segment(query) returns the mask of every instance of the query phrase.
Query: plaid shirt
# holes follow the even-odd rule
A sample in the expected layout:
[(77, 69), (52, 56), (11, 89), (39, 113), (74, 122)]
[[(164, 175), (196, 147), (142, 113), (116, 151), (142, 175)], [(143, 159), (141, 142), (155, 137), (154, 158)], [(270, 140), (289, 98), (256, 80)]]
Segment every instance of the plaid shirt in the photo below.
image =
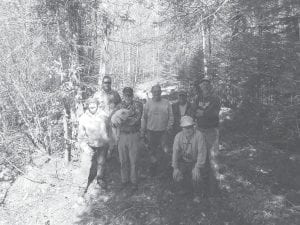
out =
[(140, 130), (141, 124), (141, 120), (143, 109), (143, 104), (137, 101), (132, 101), (131, 103), (127, 103), (124, 101), (122, 101), (116, 108), (116, 110), (122, 109), (122, 108), (130, 110), (130, 112), (129, 116), (126, 121), (122, 124), (120, 128), (120, 132), (137, 132)]

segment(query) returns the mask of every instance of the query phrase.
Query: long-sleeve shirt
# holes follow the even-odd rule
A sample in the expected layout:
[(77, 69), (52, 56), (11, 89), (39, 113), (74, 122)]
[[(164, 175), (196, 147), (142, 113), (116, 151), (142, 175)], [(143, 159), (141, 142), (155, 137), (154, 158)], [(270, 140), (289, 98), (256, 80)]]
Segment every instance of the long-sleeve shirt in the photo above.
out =
[(124, 101), (116, 107), (116, 109), (128, 109), (129, 111), (129, 115), (127, 119), (121, 124), (120, 128), (120, 132), (136, 132), (140, 130), (141, 124), (141, 120), (143, 109), (143, 104), (137, 101), (133, 101), (133, 102), (129, 104)]
[(79, 142), (84, 142), (93, 147), (100, 147), (108, 143), (108, 135), (107, 118), (106, 114), (101, 110), (98, 107), (98, 111), (94, 114), (91, 114), (88, 110), (80, 117), (79, 122), (78, 138)]
[(99, 102), (99, 107), (106, 112), (109, 117), (113, 111), (114, 111), (116, 106), (121, 102), (121, 98), (117, 91), (113, 90), (106, 92), (105, 91), (101, 89), (95, 93), (93, 97), (97, 99)]
[(172, 107), (169, 101), (165, 99), (161, 99), (160, 101), (154, 101), (150, 98), (146, 103), (144, 109), (141, 124), (141, 130), (143, 131), (147, 130), (156, 131), (163, 131), (171, 129), (174, 121), (173, 113), (172, 111)]
[(195, 130), (192, 136), (188, 138), (184, 133), (183, 131), (179, 132), (175, 137), (174, 143), (173, 145), (172, 166), (174, 168), (178, 168), (178, 162), (181, 160), (188, 162), (192, 162), (195, 163), (195, 168), (200, 168), (204, 167), (207, 154), (207, 151), (205, 143), (204, 138), (201, 132), (197, 130)]
[(219, 125), (219, 114), (221, 103), (220, 105), (220, 100), (217, 96), (213, 95), (210, 96), (204, 99), (202, 96), (197, 97), (193, 107), (196, 114), (197, 109), (203, 110), (203, 115), (199, 117), (196, 117), (197, 124), (199, 128), (205, 129), (212, 128), (217, 128)]

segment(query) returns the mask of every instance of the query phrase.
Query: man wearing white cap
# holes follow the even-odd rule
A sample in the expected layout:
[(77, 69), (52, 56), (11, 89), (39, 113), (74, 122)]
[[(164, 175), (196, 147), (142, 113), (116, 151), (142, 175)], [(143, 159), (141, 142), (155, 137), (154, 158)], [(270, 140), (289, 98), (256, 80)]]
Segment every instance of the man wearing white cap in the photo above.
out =
[[(195, 124), (192, 117), (188, 116), (182, 116), (180, 124), (183, 130), (177, 134), (174, 141), (173, 148), (172, 162), (173, 172), (173, 179), (177, 182), (181, 183), (181, 185), (185, 185), (192, 186), (193, 190), (194, 197), (194, 201), (199, 202), (200, 187), (201, 176), (200, 175), (200, 171), (205, 165), (205, 161), (207, 152), (206, 147), (203, 136), (200, 131), (195, 129)], [(191, 182), (192, 179), (192, 185), (189, 185)]]

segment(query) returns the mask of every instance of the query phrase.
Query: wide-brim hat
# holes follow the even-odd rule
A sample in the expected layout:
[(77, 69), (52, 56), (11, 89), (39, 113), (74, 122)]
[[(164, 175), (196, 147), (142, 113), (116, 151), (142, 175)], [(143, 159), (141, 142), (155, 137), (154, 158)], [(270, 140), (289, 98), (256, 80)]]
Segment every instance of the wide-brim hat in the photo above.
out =
[(181, 118), (180, 125), (182, 127), (187, 127), (195, 125), (193, 118), (189, 116), (184, 116)]

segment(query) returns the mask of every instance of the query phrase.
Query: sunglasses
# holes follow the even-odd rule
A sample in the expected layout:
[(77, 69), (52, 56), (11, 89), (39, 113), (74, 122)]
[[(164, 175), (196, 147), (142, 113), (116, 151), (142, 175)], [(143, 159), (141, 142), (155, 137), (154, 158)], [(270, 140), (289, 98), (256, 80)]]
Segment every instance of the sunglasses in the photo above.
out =
[(109, 81), (107, 81), (102, 83), (106, 84), (111, 84), (111, 82)]

